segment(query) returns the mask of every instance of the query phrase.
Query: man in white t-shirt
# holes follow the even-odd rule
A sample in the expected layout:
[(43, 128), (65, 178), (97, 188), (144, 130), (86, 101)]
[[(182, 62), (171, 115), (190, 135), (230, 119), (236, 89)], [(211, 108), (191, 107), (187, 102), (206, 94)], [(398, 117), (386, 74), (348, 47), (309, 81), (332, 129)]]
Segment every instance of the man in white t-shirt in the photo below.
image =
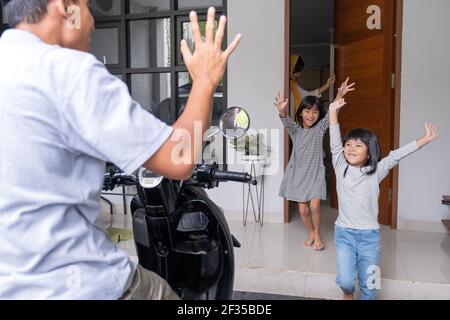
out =
[[(240, 40), (239, 34), (225, 51), (221, 50), (226, 21), (225, 16), (220, 19), (218, 33), (214, 35), (214, 9), (209, 9), (205, 41), (200, 36), (197, 16), (194, 12), (190, 15), (196, 47), (192, 54), (184, 40), (180, 47), (193, 81), (193, 86), (185, 111), (172, 127), (167, 126), (140, 107), (130, 96), (127, 86), (113, 75), (90, 53), (90, 36), (95, 25), (86, 0), (3, 0), (12, 29), (3, 32), (0, 42), (0, 299), (176, 299), (177, 297), (165, 281), (156, 275), (133, 264), (125, 252), (118, 249), (110, 240), (103, 227), (96, 222), (100, 212), (100, 199), (105, 163), (112, 162), (129, 174), (142, 166), (168, 178), (185, 179), (191, 175), (200, 146), (194, 144), (183, 151), (190, 156), (190, 163), (180, 164), (172, 158), (172, 150), (180, 144), (178, 131), (187, 132), (194, 137), (194, 122), (202, 122), (204, 131), (208, 130), (213, 94), (223, 75), (228, 58)], [(67, 9), (74, 4), (79, 10), (79, 16), (70, 16)], [(73, 22), (79, 18), (80, 25), (74, 28)]]

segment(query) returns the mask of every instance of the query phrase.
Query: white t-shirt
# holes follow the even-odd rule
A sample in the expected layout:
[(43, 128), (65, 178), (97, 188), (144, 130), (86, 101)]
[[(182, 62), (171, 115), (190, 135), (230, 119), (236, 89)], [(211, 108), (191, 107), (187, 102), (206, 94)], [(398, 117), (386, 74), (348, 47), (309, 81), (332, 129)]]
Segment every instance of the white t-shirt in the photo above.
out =
[(298, 92), (298, 93), (300, 96), (300, 102), (296, 103), (298, 104), (296, 106), (295, 96), (291, 91), (290, 96), (290, 104), (291, 110), (297, 110), (298, 106), (299, 107), (301, 100), (309, 96), (313, 96), (318, 98), (322, 98), (322, 96), (319, 92), (319, 89), (316, 89), (312, 91), (308, 91), (303, 88), (299, 85), (298, 84), (296, 85)]
[(312, 96), (320, 98), (323, 96), (319, 93), (319, 89), (314, 89), (316, 90), (310, 91), (306, 90), (299, 85), (297, 85), (299, 91), (302, 99), (309, 96)]
[(5, 31), (0, 40), (0, 299), (119, 299), (130, 284), (136, 267), (128, 258), (126, 252), (118, 249), (110, 240), (103, 226), (96, 222), (100, 212), (100, 199), (105, 163), (112, 162), (128, 173), (135, 171), (160, 148), (172, 133), (172, 128), (153, 117), (132, 100), (125, 84), (107, 71), (105, 67), (90, 54), (46, 44), (31, 33), (14, 29)]

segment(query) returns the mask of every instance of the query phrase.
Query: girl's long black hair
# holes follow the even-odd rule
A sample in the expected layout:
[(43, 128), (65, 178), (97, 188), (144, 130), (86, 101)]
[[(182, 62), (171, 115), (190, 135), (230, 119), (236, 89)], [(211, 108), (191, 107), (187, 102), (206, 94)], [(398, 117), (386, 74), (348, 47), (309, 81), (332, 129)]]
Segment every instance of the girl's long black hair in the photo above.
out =
[[(351, 140), (358, 140), (358, 139), (366, 145), (368, 149), (368, 158), (363, 166), (370, 169), (365, 173), (368, 175), (373, 175), (377, 169), (378, 163), (381, 159), (381, 150), (379, 144), (378, 138), (372, 131), (365, 129), (358, 128), (350, 131), (343, 139), (343, 146), (345, 147), (346, 143)], [(348, 166), (344, 173), (344, 177), (345, 177), (348, 169)]]
[(319, 111), (319, 118), (317, 122), (313, 125), (313, 127), (317, 125), (318, 122), (324, 118), (326, 114), (325, 110), (322, 105), (320, 99), (314, 96), (308, 96), (304, 98), (303, 98), (299, 107), (296, 113), (295, 118), (296, 121), (299, 125), (303, 126), (303, 120), (301, 115), (304, 109), (306, 109), (310, 110), (316, 107)]

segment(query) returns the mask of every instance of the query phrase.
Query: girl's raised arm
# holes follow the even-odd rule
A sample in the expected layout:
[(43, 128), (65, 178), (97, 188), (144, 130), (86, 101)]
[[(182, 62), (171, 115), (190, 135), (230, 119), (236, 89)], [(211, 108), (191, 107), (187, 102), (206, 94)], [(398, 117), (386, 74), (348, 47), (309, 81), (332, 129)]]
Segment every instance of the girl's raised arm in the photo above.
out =
[(284, 118), (288, 116), (288, 110), (289, 110), (288, 106), (288, 102), (289, 100), (284, 98), (279, 92), (275, 98), (275, 100), (274, 105), (276, 106), (281, 118)]
[(346, 81), (344, 81), (339, 89), (338, 88), (338, 93), (336, 99), (341, 99), (345, 97), (348, 92), (350, 92), (355, 91), (355, 87), (354, 89), (355, 83), (353, 83), (349, 85), (348, 83), (350, 79), (351, 78), (347, 78)]
[[(342, 99), (350, 92), (355, 91), (355, 83), (353, 83), (349, 85), (348, 83), (350, 79), (351, 78), (347, 78), (342, 84), (340, 88), (338, 89), (338, 93), (335, 101)], [(329, 111), (323, 120), (322, 118), (321, 129), (322, 131), (326, 131), (330, 124), (330, 113)]]
[(294, 139), (296, 133), (300, 128), (300, 126), (293, 121), (289, 116), (289, 112), (288, 102), (289, 100), (284, 98), (280, 93), (278, 93), (275, 99), (274, 105), (276, 106), (279, 113), (280, 118), (284, 126), (288, 131), (288, 132), (292, 139)]

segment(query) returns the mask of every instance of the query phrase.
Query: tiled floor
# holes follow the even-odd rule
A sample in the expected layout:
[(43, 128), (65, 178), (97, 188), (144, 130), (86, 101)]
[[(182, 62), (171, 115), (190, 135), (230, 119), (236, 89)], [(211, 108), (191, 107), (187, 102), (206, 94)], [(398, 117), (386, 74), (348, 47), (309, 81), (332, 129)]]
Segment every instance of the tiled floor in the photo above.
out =
[[(230, 228), (233, 233), (243, 245), (241, 249), (234, 250), (240, 269), (244, 269), (244, 276), (236, 279), (244, 282), (240, 290), (251, 290), (253, 285), (254, 290), (279, 294), (299, 294), (320, 298), (339, 298), (340, 294), (334, 283), (336, 268), (335, 248), (333, 240), (333, 233), (334, 223), (337, 217), (337, 211), (323, 204), (322, 209), (322, 235), (327, 247), (325, 251), (319, 252), (303, 247), (303, 242), (307, 235), (297, 212), (292, 213), (292, 222), (286, 225), (272, 224), (266, 224), (262, 227), (254, 223), (248, 223), (246, 227), (239, 221), (229, 221)], [(382, 231), (382, 253), (381, 260), (382, 286), (379, 296), (384, 299), (425, 299), (429, 298), (440, 299), (450, 299), (450, 234), (445, 234), (403, 231), (395, 231), (383, 226)], [(292, 286), (292, 282), (296, 282), (300, 288), (283, 288), (274, 283), (284, 283), (288, 286)], [(273, 280), (266, 283), (261, 281), (265, 273)], [(259, 280), (254, 282), (250, 281), (252, 277)], [(273, 284), (274, 290), (269, 289)], [(239, 281), (235, 284), (239, 287)]]
[[(228, 221), (233, 234), (243, 246), (235, 250), (236, 268), (235, 290), (295, 296), (336, 299), (342, 296), (334, 283), (336, 270), (333, 237), (334, 222), (337, 216), (337, 211), (323, 205), (322, 210), (322, 235), (327, 247), (322, 253), (302, 246), (306, 236), (306, 232), (297, 214), (292, 214), (293, 218), (291, 224), (277, 224), (265, 223), (263, 227), (251, 221), (244, 227), (241, 221)], [(382, 255), (381, 260), (382, 286), (379, 296), (382, 299), (450, 299), (450, 234), (445, 234), (403, 231), (393, 231), (388, 228), (382, 228)], [(101, 219), (106, 225), (123, 228), (131, 228), (131, 216), (114, 215), (112, 220), (106, 212)], [(127, 251), (133, 260), (137, 260), (133, 241), (119, 243), (120, 247)]]

